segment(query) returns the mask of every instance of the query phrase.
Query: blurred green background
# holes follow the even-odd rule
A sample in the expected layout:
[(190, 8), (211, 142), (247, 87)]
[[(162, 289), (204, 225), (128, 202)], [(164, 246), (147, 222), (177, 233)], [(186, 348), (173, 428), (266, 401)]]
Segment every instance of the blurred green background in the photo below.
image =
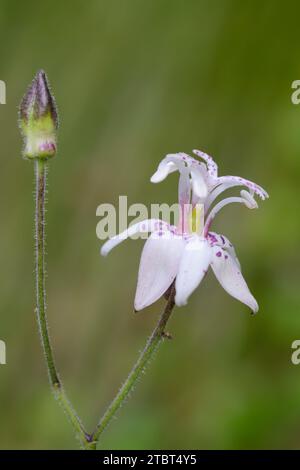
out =
[(100, 241), (96, 238), (96, 207), (103, 202), (117, 203), (119, 195), (128, 194), (128, 203), (176, 202), (177, 176), (173, 176), (160, 185), (150, 185), (149, 178), (165, 153), (201, 148), (216, 158), (221, 174), (236, 174), (252, 179), (266, 188), (272, 197), (255, 212), (235, 205), (225, 209), (214, 226), (234, 242), (248, 283), (260, 305), (259, 315), (251, 317), (248, 309), (225, 293), (211, 273), (183, 309), (176, 309), (168, 329), (174, 336), (173, 342), (165, 342), (132, 396), (102, 438), (102, 449), (251, 448), (300, 448), (300, 366), (291, 365), (291, 342), (300, 338), (299, 249), (300, 106), (291, 104), (291, 82), (300, 78), (299, 45), (299, 2), (261, 1), (104, 0), (34, 1), (0, 0), (0, 78), (7, 84), (7, 104), (0, 107), (1, 163), (0, 181), (1, 227), (0, 337), (7, 343), (7, 366), (0, 366), (0, 448), (31, 449), (76, 448), (71, 429), (49, 390), (34, 314), (33, 241), (33, 165), (21, 159), (21, 140), (17, 126), (17, 105), (36, 71), (43, 67), (48, 74), (60, 113), (59, 154), (51, 163), (49, 175), (48, 230), (48, 315), (58, 366), (68, 392), (88, 428), (92, 428), (129, 371), (157, 319), (163, 300), (136, 316), (133, 312), (133, 300), (142, 241), (128, 241), (104, 259), (99, 256)]

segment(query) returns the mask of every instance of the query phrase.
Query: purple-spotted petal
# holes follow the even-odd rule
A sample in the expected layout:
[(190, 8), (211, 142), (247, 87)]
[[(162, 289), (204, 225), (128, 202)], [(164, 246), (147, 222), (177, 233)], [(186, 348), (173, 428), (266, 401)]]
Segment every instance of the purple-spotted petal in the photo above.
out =
[(207, 167), (207, 171), (210, 177), (213, 179), (217, 178), (218, 174), (218, 167), (216, 163), (214, 161), (212, 157), (203, 152), (199, 150), (196, 149), (192, 151), (195, 154), (200, 158), (202, 158), (206, 163)]
[(236, 263), (239, 269), (241, 269), (240, 263), (238, 259), (233, 245), (228, 238), (224, 235), (218, 234), (214, 232), (209, 232), (207, 236), (207, 238), (212, 247), (216, 245), (221, 247), (229, 253)]
[(211, 248), (207, 240), (199, 238), (198, 236), (193, 238), (190, 242), (188, 242), (183, 252), (176, 281), (176, 294), (175, 301), (178, 306), (186, 305), (188, 298), (198, 286), (206, 273), (211, 260)]
[(222, 185), (222, 188), (226, 189), (226, 185), (227, 187), (240, 186), (245, 186), (251, 191), (256, 194), (263, 200), (267, 199), (269, 196), (267, 192), (261, 187), (255, 183), (244, 178), (236, 176), (231, 176), (227, 175), (229, 176), (225, 176), (219, 177), (217, 178), (216, 182), (218, 185)]
[(135, 310), (138, 311), (152, 304), (162, 296), (170, 286), (174, 280), (177, 274), (179, 264), (185, 243), (181, 237), (174, 235), (167, 230), (166, 232), (156, 232), (151, 235), (145, 244), (142, 252), (138, 276), (138, 280), (134, 304)]
[(258, 306), (257, 302), (250, 291), (234, 258), (229, 253), (218, 246), (211, 247), (213, 252), (211, 266), (215, 275), (222, 286), (229, 294), (249, 307), (255, 314), (258, 310)]

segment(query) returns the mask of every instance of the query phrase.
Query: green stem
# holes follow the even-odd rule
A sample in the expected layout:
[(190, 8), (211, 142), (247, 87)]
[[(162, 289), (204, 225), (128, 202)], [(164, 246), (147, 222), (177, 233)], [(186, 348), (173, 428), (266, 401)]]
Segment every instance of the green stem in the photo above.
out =
[(138, 379), (141, 375), (149, 361), (164, 338), (170, 338), (169, 334), (165, 332), (165, 328), (174, 307), (175, 288), (173, 283), (168, 293), (168, 300), (164, 310), (154, 330), (148, 340), (144, 349), (120, 390), (109, 406), (100, 420), (95, 430), (92, 434), (88, 434), (85, 430), (76, 412), (67, 397), (55, 365), (53, 352), (49, 336), (46, 312), (45, 267), (45, 206), (47, 167), (45, 160), (40, 159), (36, 159), (35, 163), (36, 179), (36, 215), (35, 219), (36, 225), (36, 289), (37, 305), (36, 309), (41, 341), (43, 348), (51, 387), (55, 396), (72, 424), (76, 434), (82, 446), (85, 450), (95, 450), (100, 437), (112, 419), (129, 395)]
[(94, 432), (91, 436), (95, 444), (95, 446), (100, 437), (112, 419), (129, 395), (137, 381), (143, 372), (147, 364), (154, 354), (161, 342), (166, 338), (171, 338), (169, 334), (165, 332), (165, 328), (174, 307), (175, 288), (174, 283), (170, 289), (167, 303), (164, 310), (159, 319), (157, 325), (148, 340), (145, 347), (133, 368), (116, 396), (108, 407), (103, 416), (100, 420)]
[(50, 341), (47, 321), (46, 310), (45, 272), (45, 211), (46, 195), (47, 173), (47, 163), (41, 159), (36, 159), (35, 163), (36, 181), (36, 197), (35, 220), (35, 233), (36, 243), (35, 247), (36, 255), (36, 311), (41, 341), (45, 357), (49, 378), (50, 384), (55, 396), (73, 425), (75, 432), (81, 443), (85, 447), (90, 437), (85, 431), (83, 426), (78, 416), (67, 397), (57, 371), (55, 364), (52, 347)]

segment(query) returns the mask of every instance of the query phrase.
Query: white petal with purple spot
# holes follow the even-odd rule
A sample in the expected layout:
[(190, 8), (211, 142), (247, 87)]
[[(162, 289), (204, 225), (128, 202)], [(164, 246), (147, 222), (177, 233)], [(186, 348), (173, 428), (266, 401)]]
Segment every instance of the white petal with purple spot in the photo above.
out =
[(215, 246), (211, 248), (213, 252), (211, 266), (218, 280), (222, 286), (230, 295), (248, 306), (255, 314), (258, 310), (258, 306), (257, 302), (251, 293), (235, 260), (224, 250), (221, 247)]
[(216, 232), (209, 232), (207, 236), (208, 240), (211, 245), (212, 246), (216, 245), (221, 247), (229, 253), (236, 263), (239, 269), (241, 268), (240, 263), (238, 259), (233, 245), (228, 238), (224, 235), (215, 233)]

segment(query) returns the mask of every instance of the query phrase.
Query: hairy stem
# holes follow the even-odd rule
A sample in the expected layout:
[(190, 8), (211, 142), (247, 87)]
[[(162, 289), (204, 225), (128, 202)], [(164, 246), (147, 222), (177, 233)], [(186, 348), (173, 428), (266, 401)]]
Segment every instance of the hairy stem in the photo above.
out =
[(145, 347), (121, 388), (109, 406), (100, 420), (94, 432), (91, 437), (96, 445), (101, 435), (117, 412), (129, 395), (137, 381), (143, 372), (145, 367), (154, 354), (161, 342), (166, 338), (170, 338), (169, 334), (165, 332), (165, 328), (173, 310), (175, 304), (174, 300), (175, 294), (175, 287), (173, 283), (170, 289), (167, 303), (163, 312), (160, 317), (158, 322), (154, 330), (148, 340)]
[(112, 419), (129, 395), (137, 381), (143, 372), (145, 367), (164, 338), (171, 338), (164, 330), (174, 307), (175, 288), (174, 283), (168, 291), (168, 301), (154, 330), (148, 340), (145, 347), (121, 388), (109, 406), (100, 420), (95, 430), (92, 434), (88, 434), (82, 425), (81, 421), (67, 397), (55, 365), (54, 357), (49, 335), (46, 312), (45, 267), (45, 206), (47, 169), (46, 162), (41, 159), (36, 159), (35, 163), (36, 179), (36, 211), (35, 215), (36, 259), (36, 310), (41, 342), (44, 352), (50, 383), (52, 389), (56, 398), (71, 422), (82, 447), (86, 450), (95, 450), (100, 437)]
[(79, 418), (67, 397), (57, 371), (55, 364), (54, 357), (49, 335), (46, 312), (45, 268), (45, 212), (47, 173), (47, 165), (45, 161), (37, 158), (35, 162), (36, 184), (35, 230), (35, 235), (36, 243), (35, 247), (36, 257), (36, 311), (41, 341), (45, 357), (49, 378), (50, 384), (56, 398), (62, 407), (73, 426), (76, 434), (84, 448), (90, 438), (85, 431)]

